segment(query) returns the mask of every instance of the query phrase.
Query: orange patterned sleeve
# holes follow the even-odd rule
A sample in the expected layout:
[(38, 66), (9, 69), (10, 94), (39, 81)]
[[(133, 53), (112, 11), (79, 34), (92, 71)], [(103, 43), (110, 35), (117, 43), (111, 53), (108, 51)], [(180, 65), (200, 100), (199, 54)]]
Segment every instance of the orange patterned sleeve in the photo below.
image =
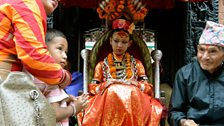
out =
[(102, 68), (103, 64), (103, 61), (102, 61), (98, 63), (95, 68), (94, 75), (92, 83), (90, 83), (89, 86), (88, 84), (89, 90), (90, 93), (95, 95), (96, 94), (100, 91), (100, 86), (99, 82), (100, 84), (103, 80), (103, 72)]
[[(18, 68), (22, 66), (29, 72), (33, 75), (40, 80), (45, 82), (45, 83), (54, 85), (59, 84), (63, 84), (63, 85), (71, 83), (71, 75), (68, 71), (64, 71), (59, 64), (57, 64), (50, 54), (45, 43), (45, 36), (47, 24), (46, 21), (46, 14), (41, 0), (31, 0), (33, 1), (25, 0), (0, 0), (0, 26), (1, 24), (0, 33), (0, 64), (3, 62), (11, 65), (11, 71), (15, 70), (19, 70)], [(11, 35), (11, 38), (7, 37)]]
[(103, 80), (103, 70), (102, 69), (103, 65), (103, 61), (100, 62), (96, 65), (94, 75), (93, 80), (98, 80), (96, 81), (102, 82)]
[(145, 76), (146, 74), (145, 75), (145, 70), (143, 65), (140, 60), (136, 59), (136, 63), (138, 76)]
[[(139, 88), (145, 93), (151, 96), (153, 96), (153, 85), (148, 82), (149, 81), (143, 80), (139, 80), (138, 85)], [(140, 78), (146, 76), (144, 67), (140, 60), (137, 60), (136, 58), (136, 64), (137, 68), (138, 78)]]

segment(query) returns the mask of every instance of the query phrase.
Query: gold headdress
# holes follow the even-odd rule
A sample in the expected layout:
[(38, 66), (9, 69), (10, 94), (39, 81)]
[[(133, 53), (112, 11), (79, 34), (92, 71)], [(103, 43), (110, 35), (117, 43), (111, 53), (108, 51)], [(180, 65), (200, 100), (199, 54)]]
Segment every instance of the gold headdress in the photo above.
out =
[(146, 15), (148, 11), (145, 7), (145, 5), (139, 0), (103, 0), (99, 5), (99, 6), (97, 9), (98, 14), (101, 19), (105, 19), (109, 21), (112, 21), (122, 17), (125, 17), (127, 21), (128, 20), (135, 23), (139, 22), (143, 22)]

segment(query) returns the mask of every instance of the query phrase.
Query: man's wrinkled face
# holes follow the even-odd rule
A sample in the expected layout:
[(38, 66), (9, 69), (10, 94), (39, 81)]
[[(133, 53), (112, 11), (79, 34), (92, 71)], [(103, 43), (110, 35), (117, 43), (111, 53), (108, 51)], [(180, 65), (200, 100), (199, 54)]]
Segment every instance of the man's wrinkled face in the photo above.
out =
[(197, 50), (198, 50), (197, 55), (198, 60), (200, 65), (202, 69), (206, 70), (210, 73), (213, 73), (219, 69), (222, 64), (222, 63), (224, 60), (224, 52), (223, 47), (216, 46), (210, 45), (206, 45), (200, 44), (202, 45), (198, 45)]

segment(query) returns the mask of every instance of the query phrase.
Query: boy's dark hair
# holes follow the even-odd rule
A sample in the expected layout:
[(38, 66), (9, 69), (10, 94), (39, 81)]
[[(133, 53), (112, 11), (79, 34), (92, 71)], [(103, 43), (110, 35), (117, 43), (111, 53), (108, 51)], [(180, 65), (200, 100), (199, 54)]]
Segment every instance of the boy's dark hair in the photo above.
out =
[(45, 40), (47, 44), (49, 42), (56, 37), (62, 37), (66, 39), (66, 37), (61, 31), (54, 29), (48, 29), (46, 35)]

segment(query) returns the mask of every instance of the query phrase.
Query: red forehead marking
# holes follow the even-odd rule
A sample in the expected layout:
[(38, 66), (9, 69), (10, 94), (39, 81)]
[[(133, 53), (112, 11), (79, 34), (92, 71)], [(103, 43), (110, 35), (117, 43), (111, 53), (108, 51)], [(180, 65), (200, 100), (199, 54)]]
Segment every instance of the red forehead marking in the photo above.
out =
[(207, 50), (210, 46), (211, 45), (205, 45), (206, 47)]

